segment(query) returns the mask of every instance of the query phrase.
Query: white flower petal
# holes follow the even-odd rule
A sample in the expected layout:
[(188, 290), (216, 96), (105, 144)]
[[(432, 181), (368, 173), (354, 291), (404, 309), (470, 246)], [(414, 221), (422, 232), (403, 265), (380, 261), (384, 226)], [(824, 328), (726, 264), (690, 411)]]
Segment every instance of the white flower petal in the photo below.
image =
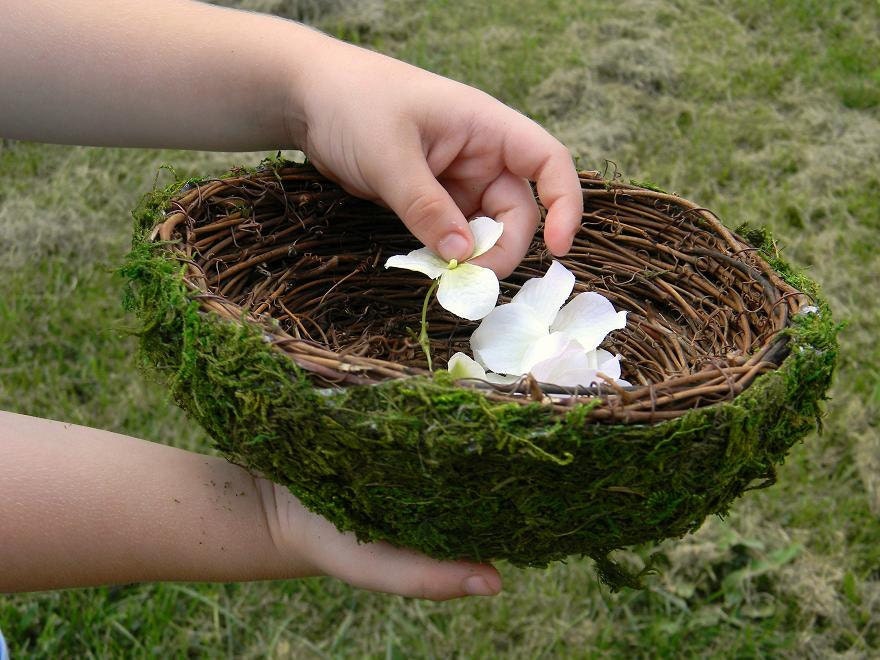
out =
[(520, 376), (504, 375), (496, 374), (492, 372), (487, 372), (485, 380), (491, 383), (498, 384), (511, 384), (519, 380)]
[(623, 356), (613, 354), (606, 350), (601, 348), (598, 348), (591, 352), (596, 354), (597, 364), (601, 364), (609, 360), (614, 359), (619, 359)]
[(613, 379), (618, 380), (621, 374), (620, 355), (614, 355), (602, 349), (597, 349), (598, 371)]
[(539, 319), (549, 327), (556, 317), (558, 312), (573, 290), (575, 280), (575, 276), (559, 262), (554, 260), (544, 277), (528, 279), (510, 302), (525, 304), (532, 308)]
[(534, 365), (549, 359), (554, 358), (567, 350), (571, 350), (571, 344), (574, 344), (574, 349), (584, 354), (584, 350), (568, 334), (561, 332), (556, 332), (544, 336), (540, 338), (531, 345), (523, 357), (523, 361), (520, 367), (520, 373), (526, 373), (530, 371)]
[(578, 295), (560, 310), (551, 326), (551, 331), (562, 331), (567, 333), (579, 342), (585, 350), (591, 350), (596, 348), (610, 331), (625, 327), (627, 312), (615, 312), (612, 303), (596, 292), (586, 292)]
[(486, 216), (479, 216), (469, 222), (469, 227), (473, 235), (474, 241), (474, 250), (470, 258), (474, 258), (479, 256), (486, 252), (496, 244), (503, 232), (503, 223), (494, 220)]
[(499, 284), (496, 274), (490, 269), (467, 263), (463, 263), (454, 268), (446, 270), (441, 276), (437, 294), (438, 302), (447, 310), (460, 317), (470, 320), (477, 320), (486, 316), (495, 306), (500, 290)]
[(534, 365), (531, 370), (533, 377), (541, 383), (551, 384), (563, 387), (588, 387), (602, 380), (598, 378), (596, 369), (592, 368), (585, 353), (577, 342), (571, 342), (566, 350), (556, 355)]
[(591, 368), (600, 369), (600, 365), (608, 360), (615, 359), (614, 355), (604, 349), (599, 348), (592, 350), (586, 351), (586, 355), (589, 362), (590, 362)]
[(456, 352), (450, 359), (448, 363), (447, 368), (452, 377), (456, 379), (464, 379), (473, 378), (485, 380), (487, 375), (483, 367), (469, 356), (462, 352)]
[(628, 382), (619, 379), (620, 373), (619, 355), (614, 355), (602, 349), (585, 352), (578, 342), (571, 340), (561, 352), (535, 364), (530, 371), (534, 378), (542, 383), (566, 387), (584, 387), (599, 386), (607, 384), (600, 374), (612, 379), (624, 386), (629, 386)]
[(450, 359), (448, 363), (447, 368), (451, 376), (457, 380), (470, 379), (477, 379), (496, 384), (510, 384), (516, 382), (520, 376), (509, 376), (497, 374), (490, 372), (487, 373), (481, 365), (463, 352), (456, 352)]
[(527, 351), (540, 339), (548, 334), (545, 326), (535, 319), (534, 313), (529, 306), (517, 304), (505, 304), (495, 308), (485, 317), (480, 325), (471, 336), (470, 342), (475, 359), (488, 369), (497, 373), (521, 375), (520, 366)]
[(394, 267), (412, 270), (423, 273), (432, 279), (436, 279), (448, 269), (448, 264), (426, 247), (411, 251), (406, 255), (396, 255), (389, 257), (385, 264), (385, 268)]
[[(602, 349), (596, 349), (592, 350), (585, 351), (585, 355), (590, 368), (593, 369), (599, 369), (599, 359), (597, 351)], [(585, 349), (581, 348), (582, 352)], [(580, 343), (577, 344), (580, 346)]]

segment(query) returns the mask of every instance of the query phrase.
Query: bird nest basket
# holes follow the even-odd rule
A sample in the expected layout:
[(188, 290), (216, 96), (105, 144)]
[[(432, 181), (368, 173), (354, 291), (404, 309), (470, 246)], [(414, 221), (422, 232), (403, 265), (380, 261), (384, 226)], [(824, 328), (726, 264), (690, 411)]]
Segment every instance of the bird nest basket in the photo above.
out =
[[(673, 194), (584, 172), (580, 176), (584, 202), (583, 220), (570, 254), (558, 260), (576, 274), (575, 292), (596, 290), (629, 315), (626, 328), (612, 333), (602, 347), (621, 355), (625, 388), (610, 382), (579, 391), (547, 387), (526, 376), (510, 386), (452, 379), (443, 367), (455, 351), (465, 351), (476, 324), (452, 316), (433, 301), (426, 311), (434, 369), (431, 373), (417, 337), (428, 278), (411, 271), (383, 268), (386, 259), (420, 246), (390, 211), (351, 196), (309, 166), (277, 162), (256, 171), (235, 171), (222, 177), (185, 181), (146, 196), (136, 211), (135, 243), (125, 266), (127, 306), (139, 316), (143, 361), (166, 383), (178, 404), (200, 422), (229, 459), (290, 488), (306, 505), (364, 541), (382, 539), (441, 558), (506, 559), (517, 565), (538, 566), (576, 554), (594, 557), (602, 577), (615, 585), (634, 583), (608, 556), (613, 549), (683, 535), (698, 528), (708, 514), (724, 514), (733, 500), (748, 489), (770, 485), (791, 444), (816, 428), (836, 357), (836, 327), (812, 282), (783, 263), (765, 230), (726, 228), (713, 213)], [(524, 261), (501, 285), (501, 302), (508, 301), (526, 279), (543, 275), (552, 261), (538, 232)]]

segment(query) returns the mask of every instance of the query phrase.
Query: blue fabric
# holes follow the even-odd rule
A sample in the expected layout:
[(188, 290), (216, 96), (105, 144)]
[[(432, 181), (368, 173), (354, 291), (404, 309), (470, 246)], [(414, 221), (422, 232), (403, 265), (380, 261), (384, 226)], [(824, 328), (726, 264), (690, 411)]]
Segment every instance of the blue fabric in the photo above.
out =
[(9, 660), (9, 655), (4, 638), (0, 630), (0, 660)]

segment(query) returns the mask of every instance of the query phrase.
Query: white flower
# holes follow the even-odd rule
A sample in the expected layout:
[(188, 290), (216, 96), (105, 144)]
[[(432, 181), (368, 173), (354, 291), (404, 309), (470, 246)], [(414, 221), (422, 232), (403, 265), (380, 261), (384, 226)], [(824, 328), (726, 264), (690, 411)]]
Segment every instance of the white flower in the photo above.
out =
[(531, 371), (538, 381), (564, 385), (558, 379), (584, 386), (597, 382), (596, 373), (600, 371), (613, 379), (620, 376), (618, 359), (605, 351), (594, 351), (609, 332), (626, 326), (626, 312), (617, 312), (606, 298), (594, 292), (581, 293), (563, 307), (574, 287), (575, 276), (561, 264), (554, 261), (544, 277), (527, 280), (509, 304), (500, 305), (488, 314), (470, 338), (475, 359), (485, 368), (502, 374), (521, 375)]
[[(599, 376), (600, 373), (614, 380), (618, 385), (629, 386), (628, 382), (619, 378), (621, 371), (619, 362), (620, 356), (615, 356), (603, 349), (584, 351), (580, 344), (573, 340), (557, 355), (532, 366), (531, 373), (537, 381), (564, 387), (587, 387), (604, 384), (605, 380)], [(520, 376), (508, 376), (485, 371), (484, 367), (464, 353), (457, 352), (450, 358), (447, 368), (451, 376), (458, 380), (475, 379), (498, 384), (510, 384), (519, 380)]]
[(469, 226), (474, 238), (474, 251), (465, 262), (459, 263), (453, 259), (447, 263), (426, 247), (415, 250), (406, 255), (394, 255), (386, 261), (385, 268), (396, 267), (421, 272), (433, 279), (439, 278), (437, 301), (447, 310), (460, 317), (470, 320), (477, 320), (486, 316), (494, 307), (499, 294), (499, 282), (493, 270), (468, 263), (468, 261), (485, 253), (497, 242), (503, 231), (503, 224), (485, 216), (480, 216), (470, 221)]

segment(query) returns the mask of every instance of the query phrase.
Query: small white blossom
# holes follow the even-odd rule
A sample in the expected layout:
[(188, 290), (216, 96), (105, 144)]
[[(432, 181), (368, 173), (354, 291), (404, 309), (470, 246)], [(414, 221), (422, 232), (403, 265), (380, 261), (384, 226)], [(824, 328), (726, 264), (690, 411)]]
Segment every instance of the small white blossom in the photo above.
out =
[(493, 270), (469, 263), (470, 260), (483, 254), (496, 244), (503, 231), (503, 224), (485, 216), (480, 216), (470, 221), (469, 226), (474, 238), (474, 251), (465, 262), (460, 263), (453, 259), (447, 263), (427, 247), (419, 248), (405, 255), (394, 255), (386, 261), (385, 267), (403, 268), (423, 273), (432, 279), (439, 279), (437, 299), (441, 306), (457, 316), (470, 320), (478, 320), (486, 316), (494, 307), (499, 294), (499, 282)]

